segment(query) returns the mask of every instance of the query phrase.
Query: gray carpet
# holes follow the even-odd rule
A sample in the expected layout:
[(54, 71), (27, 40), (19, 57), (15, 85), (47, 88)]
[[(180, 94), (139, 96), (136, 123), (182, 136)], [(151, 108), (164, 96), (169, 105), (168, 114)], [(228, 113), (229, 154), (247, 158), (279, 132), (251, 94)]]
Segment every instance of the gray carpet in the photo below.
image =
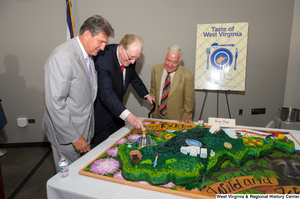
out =
[(29, 148), (7, 148), (7, 154), (0, 158), (1, 165), (2, 169), (3, 183), (5, 195), (5, 199), (14, 199), (12, 198), (21, 199), (33, 199), (37, 198), (40, 199), (47, 198), (46, 189), (46, 183), (49, 178), (56, 174), (52, 153), (50, 147), (35, 147)]

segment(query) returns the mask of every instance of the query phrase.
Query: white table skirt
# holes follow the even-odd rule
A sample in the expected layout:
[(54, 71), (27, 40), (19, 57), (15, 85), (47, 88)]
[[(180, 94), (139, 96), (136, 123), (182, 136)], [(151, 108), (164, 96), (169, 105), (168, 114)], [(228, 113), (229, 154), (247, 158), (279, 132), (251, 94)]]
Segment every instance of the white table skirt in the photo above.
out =
[[(83, 156), (79, 159), (70, 165), (69, 170), (69, 176), (66, 178), (61, 178), (58, 173), (47, 181), (47, 195), (48, 199), (70, 198), (75, 199), (75, 198), (82, 199), (151, 199), (157, 199), (161, 198), (168, 199), (182, 199), (187, 197), (178, 196), (144, 189), (121, 184), (103, 180), (78, 174), (78, 171), (84, 167), (117, 141), (132, 129), (131, 125), (127, 123), (126, 126), (121, 129), (113, 134), (106, 140)], [(281, 131), (288, 131), (293, 134), (296, 139), (300, 141), (300, 132), (293, 130), (275, 129)], [(250, 127), (240, 126), (236, 127), (242, 128), (261, 129), (266, 130), (266, 128)], [(143, 120), (147, 118), (141, 118)]]

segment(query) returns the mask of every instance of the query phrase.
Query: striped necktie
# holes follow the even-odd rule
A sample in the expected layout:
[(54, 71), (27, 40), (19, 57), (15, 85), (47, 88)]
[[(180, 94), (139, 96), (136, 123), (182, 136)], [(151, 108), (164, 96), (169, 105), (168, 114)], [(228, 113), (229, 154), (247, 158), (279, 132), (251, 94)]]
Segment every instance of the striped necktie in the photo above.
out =
[(168, 96), (170, 89), (171, 82), (170, 73), (168, 73), (167, 77), (166, 77), (162, 93), (161, 102), (160, 106), (159, 111), (163, 116), (166, 115), (167, 111), (167, 102)]

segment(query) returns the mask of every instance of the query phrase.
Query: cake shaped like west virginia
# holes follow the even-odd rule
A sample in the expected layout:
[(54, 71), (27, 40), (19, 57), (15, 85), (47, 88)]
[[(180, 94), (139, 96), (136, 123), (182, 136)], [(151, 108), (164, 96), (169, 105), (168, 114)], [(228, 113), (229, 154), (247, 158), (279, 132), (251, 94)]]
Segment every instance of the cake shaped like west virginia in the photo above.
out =
[[(167, 135), (173, 137), (166, 141), (162, 140), (161, 138), (148, 133), (147, 135), (151, 140), (155, 140), (156, 145), (152, 146), (148, 146), (141, 148), (135, 145), (130, 148), (125, 144), (120, 145), (118, 149), (118, 157), (121, 164), (123, 177), (128, 180), (137, 181), (146, 181), (153, 185), (166, 184), (171, 181), (176, 184), (187, 184), (202, 180), (201, 176), (213, 172), (217, 170), (219, 165), (226, 159), (230, 159), (233, 163), (241, 164), (245, 162), (249, 156), (258, 157), (269, 153), (276, 149), (292, 153), (294, 153), (295, 146), (293, 141), (282, 139), (273, 139), (269, 137), (265, 138), (265, 139), (257, 137), (248, 137), (232, 138), (229, 136), (222, 130), (216, 133), (212, 133), (206, 128), (195, 127), (195, 128), (183, 131), (165, 132), (161, 135)], [(198, 155), (195, 157), (181, 153), (181, 146), (187, 146), (186, 139), (195, 140), (201, 142), (202, 144), (201, 148), (207, 148), (207, 158), (202, 158)], [(131, 160), (129, 152), (133, 150), (139, 150), (142, 155), (142, 158), (138, 164), (131, 164)], [(153, 163), (157, 154), (158, 154), (157, 165), (155, 168)], [(231, 147), (226, 148), (224, 143), (230, 143)], [(211, 149), (215, 154), (211, 156)]]

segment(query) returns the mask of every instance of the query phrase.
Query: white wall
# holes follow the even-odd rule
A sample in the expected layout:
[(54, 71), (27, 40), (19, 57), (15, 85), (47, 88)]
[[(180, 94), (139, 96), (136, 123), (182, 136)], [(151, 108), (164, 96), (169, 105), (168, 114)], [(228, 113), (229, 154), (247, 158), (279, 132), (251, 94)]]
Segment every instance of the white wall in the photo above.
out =
[(294, 10), (293, 23), (289, 54), (288, 68), (287, 73), (287, 78), (285, 90), (284, 106), (287, 107), (291, 107), (295, 108), (300, 109), (300, 88), (299, 84), (300, 74), (300, 58), (299, 60), (300, 52), (300, 41), (299, 37), (300, 33), (300, 0), (295, 0)]
[[(0, 72), (0, 98), (7, 117), (8, 123), (4, 128), (0, 130), (0, 141), (5, 143), (36, 142), (47, 141), (41, 130), (42, 116), (44, 105), (44, 75), (43, 66), (47, 58), (55, 46), (66, 40), (65, 13), (65, 1), (53, 0), (49, 1), (43, 0), (29, 0), (25, 1), (13, 0), (12, 1), (0, 0)], [(17, 117), (25, 117), (35, 119), (37, 123), (31, 124), (24, 128), (17, 127)]]
[[(196, 34), (197, 24), (241, 22), (249, 22), (248, 49), (246, 81), (246, 92), (232, 92), (228, 95), (232, 118), (237, 119), (237, 125), (264, 126), (280, 114), (278, 108), (282, 107), (284, 103), (288, 62), (292, 65), (290, 54), (299, 52), (299, 45), (296, 47), (290, 46), (292, 29), (299, 23), (299, 0), (294, 9), (294, 1), (272, 0), (229, 0), (225, 1), (221, 0), (163, 0), (129, 0), (125, 1), (117, 0), (106, 1), (102, 0), (72, 0), (76, 34), (85, 19), (94, 14), (100, 14), (109, 20), (115, 30), (116, 38), (110, 39), (110, 43), (118, 43), (125, 33), (139, 34), (144, 40), (145, 44), (142, 59), (138, 62), (137, 71), (149, 90), (151, 67), (164, 61), (164, 53), (168, 46), (175, 44), (181, 45), (184, 52), (183, 65), (194, 73), (195, 69)], [(57, 0), (30, 0), (22, 1), (14, 0), (8, 1), (0, 0), (0, 95), (5, 112), (9, 123), (0, 132), (0, 143), (40, 142), (47, 141), (41, 130), (42, 115), (44, 107), (44, 74), (43, 67), (47, 58), (55, 47), (66, 40), (65, 9), (65, 1)], [(150, 107), (148, 103), (138, 98), (137, 94), (130, 88), (125, 97), (124, 102), (128, 109), (138, 116), (147, 117)], [(216, 91), (208, 94), (202, 117), (206, 122), (209, 116), (216, 117), (217, 113), (217, 96)], [(198, 121), (205, 93), (197, 90), (194, 115), (194, 121)], [(219, 100), (219, 117), (228, 117), (225, 95), (221, 92)], [(17, 117), (24, 117), (35, 119), (37, 123), (31, 124), (24, 128), (17, 127), (16, 123)], [(251, 115), (251, 108), (266, 108), (267, 112), (263, 115)], [(296, 82), (298, 78), (290, 74), (288, 82)], [(239, 109), (243, 109), (244, 113), (241, 117), (237, 114)], [(299, 42), (295, 35), (291, 41)], [(291, 98), (286, 94), (286, 101)]]

